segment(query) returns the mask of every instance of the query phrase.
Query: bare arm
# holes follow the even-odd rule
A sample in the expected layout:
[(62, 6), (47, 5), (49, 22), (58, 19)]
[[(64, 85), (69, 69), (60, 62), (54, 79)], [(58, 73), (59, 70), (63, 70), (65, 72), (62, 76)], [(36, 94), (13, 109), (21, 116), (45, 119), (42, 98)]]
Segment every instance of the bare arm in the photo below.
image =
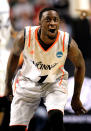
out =
[(9, 96), (9, 94), (12, 94), (12, 90), (11, 83), (13, 77), (18, 65), (20, 55), (24, 47), (24, 31), (22, 31), (18, 33), (16, 39), (15, 38), (13, 49), (11, 51), (8, 61), (7, 67), (6, 78), (5, 82), (6, 86), (6, 96)]
[(75, 67), (74, 76), (74, 91), (71, 104), (72, 108), (77, 114), (81, 114), (86, 113), (86, 110), (84, 109), (80, 100), (80, 96), (81, 90), (85, 75), (85, 62), (81, 52), (76, 43), (73, 39), (72, 39), (69, 50), (68, 57), (72, 62), (73, 63)]

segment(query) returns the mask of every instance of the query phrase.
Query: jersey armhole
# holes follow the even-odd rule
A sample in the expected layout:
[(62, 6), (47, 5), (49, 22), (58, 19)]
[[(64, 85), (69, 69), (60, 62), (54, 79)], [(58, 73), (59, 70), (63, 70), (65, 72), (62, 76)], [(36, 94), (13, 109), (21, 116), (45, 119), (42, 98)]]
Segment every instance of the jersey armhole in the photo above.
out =
[(68, 46), (68, 50), (69, 52), (70, 45), (72, 38), (73, 37), (69, 36)]
[(25, 45), (26, 33), (26, 29), (24, 27), (24, 43)]

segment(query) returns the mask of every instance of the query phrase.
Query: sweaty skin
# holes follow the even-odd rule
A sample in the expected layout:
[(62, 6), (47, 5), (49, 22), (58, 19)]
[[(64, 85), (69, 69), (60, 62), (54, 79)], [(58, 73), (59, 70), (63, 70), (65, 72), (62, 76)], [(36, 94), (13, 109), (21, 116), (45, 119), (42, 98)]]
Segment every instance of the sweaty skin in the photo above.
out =
[(74, 78), (74, 83), (75, 81), (74, 87), (74, 91), (71, 103), (72, 108), (75, 112), (75, 113), (79, 115), (82, 114), (86, 113), (87, 112), (83, 106), (80, 100), (80, 95), (83, 82), (85, 74), (85, 64), (82, 54), (75, 41), (72, 39), (71, 42), (68, 54), (68, 58), (71, 60), (75, 67)]
[[(74, 78), (75, 82), (74, 87), (74, 91), (71, 104), (72, 108), (76, 114), (81, 115), (79, 114), (83, 114), (87, 112), (83, 106), (80, 100), (80, 95), (83, 82), (85, 74), (85, 63), (82, 54), (75, 41), (72, 38), (70, 45), (68, 54), (68, 58), (71, 60), (75, 67)], [(58, 31), (60, 23), (60, 19), (56, 11), (50, 10), (52, 11), (47, 11), (42, 14), (42, 17), (40, 21), (39, 20), (40, 28), (41, 32), (40, 37), (43, 42), (47, 44), (50, 44), (54, 42), (56, 38)], [(12, 50), (9, 58), (7, 67), (6, 82), (6, 95), (8, 98), (11, 94), (12, 96), (12, 91), (11, 82), (18, 65), (20, 55), (24, 48), (24, 31), (22, 31), (18, 33), (14, 43), (14, 46)]]

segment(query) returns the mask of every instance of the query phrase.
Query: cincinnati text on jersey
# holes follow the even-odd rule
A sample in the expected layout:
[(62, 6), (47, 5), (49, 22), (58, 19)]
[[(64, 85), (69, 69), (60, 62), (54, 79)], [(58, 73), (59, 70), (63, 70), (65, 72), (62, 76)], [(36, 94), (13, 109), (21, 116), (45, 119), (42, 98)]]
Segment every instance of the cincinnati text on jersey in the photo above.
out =
[(47, 65), (42, 63), (41, 61), (36, 63), (33, 61), (33, 63), (38, 69), (45, 70), (50, 70), (55, 67), (58, 63), (55, 63), (51, 65)]

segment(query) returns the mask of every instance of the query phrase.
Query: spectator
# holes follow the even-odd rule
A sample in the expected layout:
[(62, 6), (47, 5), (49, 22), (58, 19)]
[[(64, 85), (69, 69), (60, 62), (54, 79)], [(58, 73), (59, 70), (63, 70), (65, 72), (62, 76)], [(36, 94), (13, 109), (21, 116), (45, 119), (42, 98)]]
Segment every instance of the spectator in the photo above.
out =
[(14, 29), (18, 31), (24, 28), (24, 26), (31, 25), (33, 25), (32, 18), (33, 20), (34, 10), (33, 5), (31, 4), (26, 0), (18, 0), (16, 4), (12, 7), (12, 11), (11, 16), (13, 27), (16, 28)]

